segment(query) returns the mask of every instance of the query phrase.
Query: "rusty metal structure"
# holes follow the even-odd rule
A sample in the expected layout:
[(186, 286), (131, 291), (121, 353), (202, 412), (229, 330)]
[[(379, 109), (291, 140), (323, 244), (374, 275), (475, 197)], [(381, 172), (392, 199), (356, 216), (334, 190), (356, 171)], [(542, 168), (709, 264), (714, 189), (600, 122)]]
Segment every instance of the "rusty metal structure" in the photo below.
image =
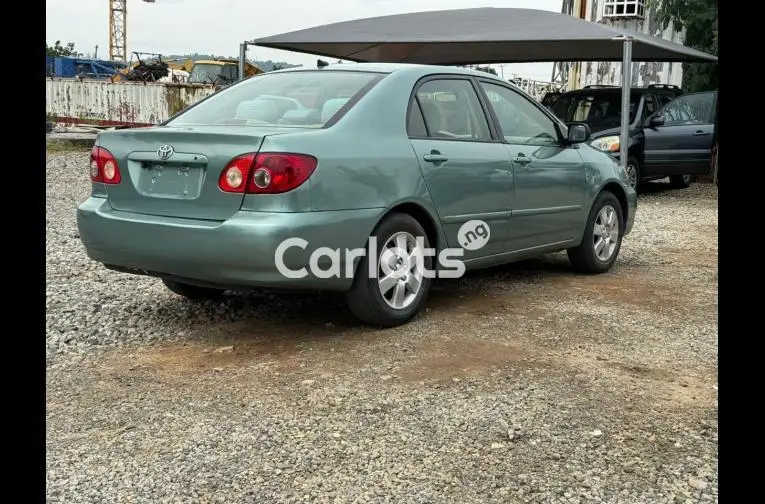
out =
[[(652, 14), (649, 3), (644, 0), (562, 0), (561, 13), (594, 22), (631, 30), (682, 44), (684, 40), (684, 32), (674, 32), (671, 28), (662, 31)], [(554, 64), (552, 81), (569, 90), (582, 88), (588, 85), (621, 85), (621, 62), (563, 62)], [(638, 86), (661, 83), (680, 86), (682, 82), (682, 63), (633, 62), (631, 70), (631, 85)]]
[(554, 92), (562, 92), (562, 86), (552, 82), (540, 81), (519, 76), (515, 76), (509, 80), (511, 82), (538, 101), (541, 102), (547, 93)]
[[(109, 0), (109, 59), (114, 61), (127, 62), (127, 0)], [(148, 3), (155, 3), (155, 0), (141, 0)]]

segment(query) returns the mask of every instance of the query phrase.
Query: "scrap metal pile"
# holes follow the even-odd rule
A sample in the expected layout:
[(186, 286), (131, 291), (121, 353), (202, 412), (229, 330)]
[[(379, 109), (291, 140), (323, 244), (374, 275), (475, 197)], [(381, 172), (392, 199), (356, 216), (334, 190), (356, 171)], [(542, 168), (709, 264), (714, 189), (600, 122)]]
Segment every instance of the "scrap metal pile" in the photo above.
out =
[(160, 60), (148, 62), (144, 61), (138, 61), (140, 62), (126, 73), (125, 80), (132, 81), (152, 82), (157, 81), (169, 75), (169, 69), (168, 64)]

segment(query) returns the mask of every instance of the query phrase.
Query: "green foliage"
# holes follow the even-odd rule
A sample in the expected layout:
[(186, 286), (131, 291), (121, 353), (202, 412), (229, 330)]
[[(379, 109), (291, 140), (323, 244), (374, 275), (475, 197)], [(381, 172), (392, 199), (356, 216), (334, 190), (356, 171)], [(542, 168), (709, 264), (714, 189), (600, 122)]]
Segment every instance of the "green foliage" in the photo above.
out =
[(56, 57), (65, 56), (78, 57), (83, 55), (76, 51), (75, 44), (72, 42), (67, 43), (65, 46), (60, 43), (62, 42), (57, 40), (52, 47), (46, 43), (46, 55)]
[[(675, 31), (686, 30), (684, 45), (714, 55), (718, 55), (718, 0), (652, 0), (649, 4), (654, 13), (662, 29), (672, 26)], [(684, 63), (683, 68), (683, 89), (688, 92), (716, 90), (718, 86), (718, 65), (714, 63)]]

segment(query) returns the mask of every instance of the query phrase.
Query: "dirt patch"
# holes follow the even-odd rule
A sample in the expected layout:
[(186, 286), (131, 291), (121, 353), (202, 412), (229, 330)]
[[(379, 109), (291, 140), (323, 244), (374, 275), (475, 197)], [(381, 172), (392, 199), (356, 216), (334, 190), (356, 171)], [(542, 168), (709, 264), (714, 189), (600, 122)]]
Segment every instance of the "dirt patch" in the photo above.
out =
[(566, 292), (579, 300), (597, 301), (622, 306), (632, 306), (646, 310), (655, 310), (660, 313), (668, 309), (689, 308), (693, 306), (692, 294), (686, 289), (678, 288), (657, 278), (650, 278), (643, 271), (640, 275), (635, 270), (603, 275), (561, 276), (551, 280), (548, 288), (553, 292)]
[(523, 351), (516, 346), (494, 342), (452, 341), (434, 346), (430, 345), (422, 347), (418, 352), (422, 357), (399, 370), (398, 377), (404, 381), (420, 381), (433, 379), (438, 380), (456, 378), (485, 373), (492, 369), (520, 363), (524, 357)]
[(715, 371), (710, 370), (709, 374), (703, 376), (683, 370), (670, 370), (652, 367), (643, 364), (623, 362), (613, 362), (580, 353), (572, 353), (557, 361), (559, 365), (570, 368), (572, 372), (598, 375), (613, 383), (616, 389), (630, 392), (634, 399), (649, 403), (656, 407), (664, 409), (685, 408), (709, 408), (715, 405), (717, 398), (717, 376)]
[(702, 251), (696, 248), (692, 249), (668, 248), (662, 252), (666, 258), (670, 258), (670, 263), (683, 266), (709, 268), (717, 268), (718, 262), (718, 255), (717, 250)]
[(207, 373), (225, 372), (245, 378), (251, 376), (260, 381), (278, 376), (300, 372), (304, 361), (310, 360), (313, 368), (320, 372), (333, 374), (354, 365), (357, 361), (354, 355), (356, 344), (366, 341), (363, 334), (355, 334), (352, 339), (337, 332), (333, 325), (308, 328), (303, 326), (300, 332), (290, 329), (290, 325), (257, 326), (249, 322), (240, 322), (220, 326), (205, 342), (195, 341), (191, 343), (157, 346), (138, 351), (126, 359), (118, 354), (104, 361), (104, 370), (111, 374), (134, 372), (159, 376), (165, 382)]

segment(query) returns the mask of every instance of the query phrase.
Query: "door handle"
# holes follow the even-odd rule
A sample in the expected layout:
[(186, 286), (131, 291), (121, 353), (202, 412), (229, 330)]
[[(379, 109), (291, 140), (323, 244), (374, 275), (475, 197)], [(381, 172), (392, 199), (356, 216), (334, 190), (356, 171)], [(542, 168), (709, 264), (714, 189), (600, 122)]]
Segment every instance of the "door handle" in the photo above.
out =
[(712, 133), (701, 131), (696, 131), (694, 134), (694, 136), (707, 136), (711, 134)]
[(524, 155), (521, 155), (513, 157), (513, 162), (518, 164), (521, 165), (525, 165), (531, 162), (530, 158)]
[(439, 163), (448, 161), (448, 157), (441, 154), (432, 153), (430, 154), (426, 154), (422, 157), (426, 162)]

